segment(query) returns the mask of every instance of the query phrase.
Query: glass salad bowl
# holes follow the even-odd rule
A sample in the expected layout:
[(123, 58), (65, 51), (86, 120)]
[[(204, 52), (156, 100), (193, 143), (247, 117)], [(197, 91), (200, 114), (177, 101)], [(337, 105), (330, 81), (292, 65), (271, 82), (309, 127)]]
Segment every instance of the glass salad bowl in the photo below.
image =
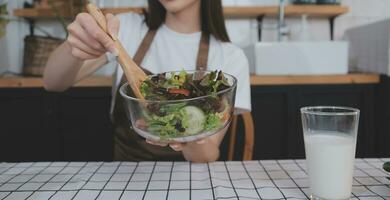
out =
[[(141, 136), (147, 139), (158, 142), (189, 142), (198, 140), (210, 136), (219, 132), (230, 124), (232, 117), (234, 108), (237, 79), (231, 75), (225, 73), (219, 72), (218, 77), (223, 75), (225, 87), (221, 87), (224, 89), (203, 96), (199, 96), (190, 98), (169, 100), (160, 100), (140, 99), (133, 97), (131, 89), (127, 83), (121, 86), (120, 93), (125, 100), (125, 108), (134, 130)], [(217, 72), (205, 71), (189, 71), (184, 73), (188, 80), (200, 80), (208, 75)], [(150, 80), (155, 76), (163, 76), (167, 79), (177, 78), (182, 75), (183, 71), (179, 72), (168, 72), (163, 74), (150, 76)], [(201, 88), (193, 86), (201, 92)], [(141, 85), (141, 92), (143, 91)]]

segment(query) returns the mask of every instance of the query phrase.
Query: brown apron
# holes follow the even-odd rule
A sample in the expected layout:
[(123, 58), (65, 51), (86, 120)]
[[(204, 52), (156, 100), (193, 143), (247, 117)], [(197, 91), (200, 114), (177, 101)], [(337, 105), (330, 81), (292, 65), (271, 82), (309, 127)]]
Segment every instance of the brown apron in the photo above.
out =
[[(177, 152), (168, 147), (160, 147), (146, 143), (145, 139), (137, 134), (132, 127), (125, 110), (124, 98), (119, 93), (119, 86), (115, 94), (116, 96), (113, 110), (111, 118), (115, 127), (114, 142), (114, 160), (119, 161), (178, 161), (185, 160), (181, 152)], [(207, 66), (209, 47), (209, 35), (203, 34), (202, 35), (199, 46), (199, 50), (197, 60), (196, 62), (197, 70), (206, 70)], [(157, 30), (149, 30), (140, 45), (134, 57), (134, 61), (140, 66), (146, 54), (149, 49), (156, 34)], [(123, 75), (120, 85), (121, 85), (126, 81)], [(145, 70), (146, 73), (151, 73)]]

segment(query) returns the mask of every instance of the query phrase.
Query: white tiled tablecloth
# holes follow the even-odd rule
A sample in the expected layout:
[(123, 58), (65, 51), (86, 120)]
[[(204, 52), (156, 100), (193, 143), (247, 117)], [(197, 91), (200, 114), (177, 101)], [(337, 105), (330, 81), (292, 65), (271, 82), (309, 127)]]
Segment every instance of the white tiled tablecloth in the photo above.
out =
[[(309, 192), (305, 160), (267, 160), (265, 161), (226, 162), (218, 162), (206, 164), (198, 164), (186, 162), (142, 162), (138, 163), (126, 162), (115, 162), (111, 163), (99, 162), (74, 162), (4, 163), (0, 164), (0, 199), (50, 199), (57, 200), (75, 199), (80, 200), (99, 199), (145, 199), (149, 200), (172, 199), (184, 200), (191, 199), (307, 199)], [(390, 199), (390, 181), (385, 177), (389, 175), (382, 169), (382, 163), (390, 159), (357, 159), (355, 163), (355, 169), (352, 199)]]

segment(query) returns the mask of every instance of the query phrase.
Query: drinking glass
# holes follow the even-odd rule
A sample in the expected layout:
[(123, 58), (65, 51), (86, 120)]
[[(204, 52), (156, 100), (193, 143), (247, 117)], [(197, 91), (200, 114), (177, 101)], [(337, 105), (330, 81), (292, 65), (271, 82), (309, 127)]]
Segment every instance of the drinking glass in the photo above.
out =
[(349, 199), (351, 194), (357, 133), (358, 129), (359, 115), (360, 111), (354, 108), (342, 107), (319, 106), (317, 107), (307, 107), (301, 108), (301, 113), (306, 157), (306, 161), (308, 169), (311, 194), (311, 199), (325, 200), (338, 200)]

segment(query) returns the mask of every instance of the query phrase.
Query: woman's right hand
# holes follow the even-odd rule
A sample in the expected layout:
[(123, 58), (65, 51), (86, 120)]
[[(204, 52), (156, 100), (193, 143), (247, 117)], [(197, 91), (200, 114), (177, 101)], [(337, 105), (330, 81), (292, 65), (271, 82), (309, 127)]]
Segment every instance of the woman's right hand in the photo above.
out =
[[(104, 54), (108, 51), (115, 55), (118, 55), (118, 50), (116, 49), (114, 41), (103, 31), (91, 15), (87, 13), (80, 13), (72, 23), (67, 27), (69, 35), (66, 41), (71, 50), (72, 55), (77, 58), (83, 60), (93, 59), (98, 58)], [(107, 24), (107, 28), (109, 32), (113, 37), (117, 37), (119, 29), (120, 24), (119, 19), (115, 16), (111, 14), (107, 14), (106, 17)]]

